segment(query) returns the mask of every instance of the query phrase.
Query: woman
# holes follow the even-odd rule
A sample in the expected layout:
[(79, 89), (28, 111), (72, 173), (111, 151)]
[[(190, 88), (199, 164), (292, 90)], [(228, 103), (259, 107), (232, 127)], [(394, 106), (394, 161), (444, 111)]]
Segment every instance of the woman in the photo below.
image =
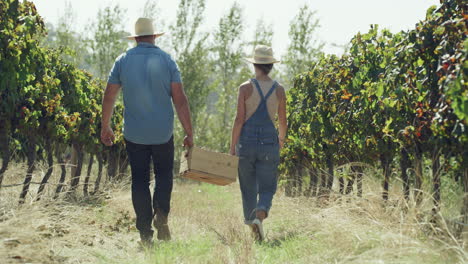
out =
[[(264, 240), (264, 233), (262, 225), (263, 220), (267, 218), (277, 186), (278, 168), (280, 158), (279, 150), (283, 147), (287, 128), (286, 115), (286, 97), (284, 88), (268, 76), (274, 63), (280, 62), (275, 59), (271, 47), (260, 45), (255, 48), (253, 58), (245, 59), (249, 62), (253, 63), (256, 77), (242, 84), (239, 89), (237, 113), (233, 128), (230, 155), (239, 155), (239, 165), (238, 170), (245, 223), (251, 227), (258, 240)], [(275, 126), (276, 114), (278, 114), (279, 126), (279, 137)]]

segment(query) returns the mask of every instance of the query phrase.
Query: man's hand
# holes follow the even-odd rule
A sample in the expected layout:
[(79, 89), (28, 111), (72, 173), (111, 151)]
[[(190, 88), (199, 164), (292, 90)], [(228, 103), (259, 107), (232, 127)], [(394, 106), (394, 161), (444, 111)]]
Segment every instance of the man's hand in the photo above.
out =
[(108, 146), (112, 146), (115, 139), (115, 136), (111, 127), (109, 126), (104, 126), (101, 130), (101, 140), (104, 145)]
[(101, 139), (102, 143), (108, 146), (112, 146), (114, 141), (115, 141), (115, 137), (113, 132), (110, 126), (111, 122), (111, 119), (113, 112), (115, 101), (121, 88), (120, 84), (114, 84), (108, 83), (105, 90), (103, 98), (102, 107), (102, 118)]
[(183, 146), (185, 147), (189, 147), (189, 148), (193, 147), (194, 143), (193, 142), (193, 136), (188, 136), (187, 134), (184, 138), (183, 142)]

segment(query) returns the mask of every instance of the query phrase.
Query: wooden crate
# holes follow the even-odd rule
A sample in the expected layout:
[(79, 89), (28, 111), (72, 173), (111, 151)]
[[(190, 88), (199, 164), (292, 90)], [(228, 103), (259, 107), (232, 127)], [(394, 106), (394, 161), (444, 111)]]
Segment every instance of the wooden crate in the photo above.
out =
[(186, 178), (218, 185), (227, 185), (236, 181), (238, 170), (238, 157), (222, 153), (219, 153), (202, 149), (198, 147), (193, 147), (188, 151), (183, 151), (181, 159), (180, 170), (181, 176)]

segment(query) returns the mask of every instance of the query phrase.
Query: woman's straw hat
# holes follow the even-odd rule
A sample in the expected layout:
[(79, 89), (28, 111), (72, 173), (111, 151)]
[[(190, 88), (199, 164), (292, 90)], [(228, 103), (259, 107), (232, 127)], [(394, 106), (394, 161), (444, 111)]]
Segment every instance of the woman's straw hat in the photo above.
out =
[(135, 34), (131, 36), (125, 37), (128, 39), (134, 39), (135, 37), (146, 36), (154, 36), (158, 37), (164, 34), (165, 33), (155, 33), (154, 31), (153, 22), (151, 19), (147, 18), (140, 18), (136, 21), (135, 26)]
[(256, 64), (271, 64), (281, 62), (274, 58), (272, 48), (268, 46), (264, 45), (257, 45), (255, 48), (253, 58), (245, 58), (245, 60), (251, 63)]

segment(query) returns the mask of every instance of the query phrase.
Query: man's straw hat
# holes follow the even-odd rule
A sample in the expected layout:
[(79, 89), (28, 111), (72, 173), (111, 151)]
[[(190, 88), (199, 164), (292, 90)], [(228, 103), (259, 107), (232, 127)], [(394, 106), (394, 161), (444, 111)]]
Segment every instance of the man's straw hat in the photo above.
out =
[(271, 64), (281, 62), (274, 58), (272, 48), (268, 46), (264, 45), (257, 45), (255, 48), (254, 54), (253, 58), (245, 58), (245, 60), (254, 64)]
[(128, 39), (134, 39), (135, 37), (146, 36), (154, 36), (158, 37), (164, 34), (165, 33), (155, 33), (154, 31), (153, 22), (151, 19), (147, 18), (140, 18), (136, 21), (135, 26), (135, 34), (131, 36), (125, 37)]

